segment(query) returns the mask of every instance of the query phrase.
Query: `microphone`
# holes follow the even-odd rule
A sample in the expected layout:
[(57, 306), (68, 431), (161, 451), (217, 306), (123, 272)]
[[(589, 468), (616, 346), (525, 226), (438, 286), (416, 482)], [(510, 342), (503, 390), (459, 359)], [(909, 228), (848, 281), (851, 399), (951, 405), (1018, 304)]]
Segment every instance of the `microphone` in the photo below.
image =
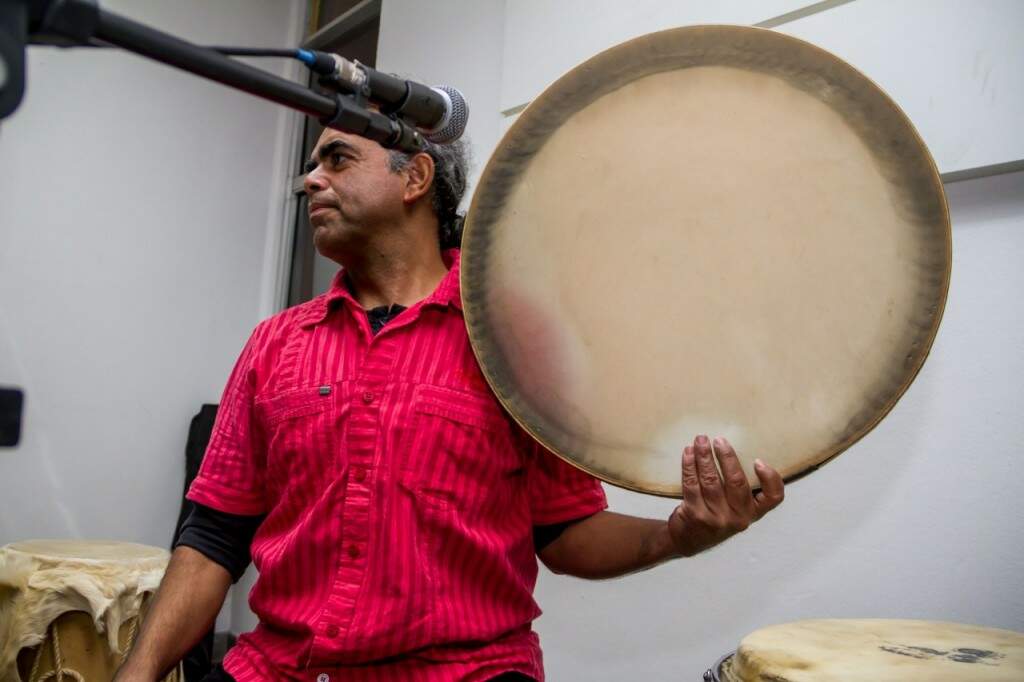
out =
[(419, 129), (424, 138), (431, 142), (441, 144), (453, 142), (463, 134), (468, 120), (468, 104), (460, 91), (449, 86), (431, 87), (384, 73), (355, 61), (349, 60), (335, 54), (300, 49), (299, 57), (311, 70), (323, 76), (320, 82), (338, 87), (352, 93), (362, 95), (376, 103), (383, 114), (397, 114)]

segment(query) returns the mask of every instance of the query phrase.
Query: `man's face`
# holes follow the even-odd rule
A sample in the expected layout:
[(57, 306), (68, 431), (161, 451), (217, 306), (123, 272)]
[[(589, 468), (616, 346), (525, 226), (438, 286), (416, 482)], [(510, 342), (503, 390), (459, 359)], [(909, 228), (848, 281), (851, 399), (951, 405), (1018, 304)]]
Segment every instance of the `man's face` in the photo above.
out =
[(304, 183), (308, 201), (308, 212), (315, 246), (323, 256), (337, 260), (336, 256), (348, 249), (359, 248), (380, 231), (399, 226), (403, 216), (404, 174), (390, 171), (388, 152), (376, 142), (327, 128), (321, 136), (306, 167), (307, 174)]

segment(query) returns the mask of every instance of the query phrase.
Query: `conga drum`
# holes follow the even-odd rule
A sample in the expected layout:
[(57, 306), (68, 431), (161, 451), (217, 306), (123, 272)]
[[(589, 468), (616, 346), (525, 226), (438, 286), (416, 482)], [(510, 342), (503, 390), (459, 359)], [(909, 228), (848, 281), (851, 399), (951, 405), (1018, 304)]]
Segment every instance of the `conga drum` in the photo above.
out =
[(884, 92), (850, 65), (814, 45), (770, 30), (737, 26), (691, 26), (642, 36), (598, 54), (560, 78), (529, 105), (506, 133), (484, 170), (466, 218), (461, 267), (463, 306), (470, 340), (486, 379), (505, 408), (527, 431), (557, 455), (611, 484), (653, 494), (680, 497), (680, 452), (699, 433), (725, 436), (733, 443), (754, 485), (753, 458), (761, 457), (790, 480), (820, 466), (861, 438), (890, 411), (922, 367), (941, 320), (950, 277), (952, 236), (942, 183), (931, 156), (908, 118)]
[[(15, 543), (0, 548), (0, 682), (35, 682), (73, 680), (88, 682), (106, 682), (111, 679), (132, 646), (149, 597), (156, 591), (169, 559), (169, 553), (163, 549), (130, 543), (97, 541), (38, 540)], [(177, 682), (181, 679), (176, 671), (166, 679)]]
[(913, 620), (851, 619), (847, 620), (806, 620), (764, 628), (744, 637), (736, 652), (724, 658), (704, 675), (705, 682), (1017, 682), (1024, 680), (1024, 633), (954, 623)]

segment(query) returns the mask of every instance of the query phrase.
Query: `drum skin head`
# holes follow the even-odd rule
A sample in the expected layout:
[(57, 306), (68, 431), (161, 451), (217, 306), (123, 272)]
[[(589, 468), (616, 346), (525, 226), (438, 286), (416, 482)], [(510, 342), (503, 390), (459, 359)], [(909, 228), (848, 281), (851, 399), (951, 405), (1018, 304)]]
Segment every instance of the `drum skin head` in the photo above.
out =
[(679, 497), (681, 449), (698, 434), (725, 436), (734, 445), (753, 484), (753, 459), (762, 458), (790, 480), (830, 460), (866, 434), (889, 412), (922, 367), (941, 320), (951, 273), (951, 231), (943, 187), (931, 155), (904, 113), (871, 81), (840, 59), (808, 43), (769, 30), (734, 26), (693, 26), (651, 34), (609, 49), (569, 72), (533, 101), (506, 134), (485, 168), (467, 216), (461, 263), (463, 306), (472, 346), (488, 382), (505, 408), (531, 435), (560, 457), (612, 484), (642, 492)]
[(122, 564), (136, 566), (141, 562), (154, 562), (165, 564), (169, 558), (168, 550), (161, 548), (121, 541), (81, 540), (63, 539), (59, 540), (30, 540), (12, 543), (3, 548), (6, 553), (16, 553), (37, 558), (38, 560), (51, 562), (92, 563), (113, 565)]
[(55, 539), (16, 542), (0, 547), (0, 680), (29, 678), (28, 672), (38, 666), (36, 679), (42, 679), (59, 668), (58, 659), (86, 680), (109, 680), (123, 661), (122, 653), (133, 637), (145, 600), (156, 591), (169, 560), (167, 549), (126, 542), (95, 540)]
[(908, 682), (1018, 682), (1024, 678), (1024, 634), (1003, 630), (956, 623), (912, 620), (858, 619), (824, 619), (801, 621), (766, 627), (745, 637), (736, 654), (723, 669), (723, 680), (730, 682), (754, 682), (762, 680), (777, 682), (875, 682), (889, 680)]

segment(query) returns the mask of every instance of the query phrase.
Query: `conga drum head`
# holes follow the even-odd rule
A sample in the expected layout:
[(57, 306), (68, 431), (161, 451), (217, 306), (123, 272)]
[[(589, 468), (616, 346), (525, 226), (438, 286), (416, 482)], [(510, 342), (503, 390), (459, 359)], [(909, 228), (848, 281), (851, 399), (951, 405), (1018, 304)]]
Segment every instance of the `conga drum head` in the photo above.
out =
[(942, 184), (927, 149), (905, 115), (878, 87), (846, 63), (811, 44), (768, 30), (728, 26), (695, 26), (646, 35), (603, 52), (556, 81), (519, 116), (487, 164), (467, 215), (461, 265), (464, 311), (471, 342), (487, 381), (510, 414), (546, 448), (605, 481), (633, 490), (678, 497), (681, 492), (679, 463), (682, 447), (700, 433), (726, 436), (739, 453), (753, 483), (752, 459), (764, 458), (789, 479), (815, 468), (856, 442), (887, 414), (919, 371), (937, 331), (949, 283), (951, 260), (950, 224)]
[(166, 549), (134, 543), (118, 541), (88, 540), (29, 540), (9, 544), (4, 549), (6, 555), (19, 556), (45, 563), (60, 563), (66, 565), (98, 565), (128, 567), (135, 570), (156, 568), (162, 570), (168, 562), (169, 554)]
[(744, 637), (735, 655), (719, 667), (718, 675), (721, 682), (759, 682), (763, 680), (787, 682), (1018, 682), (1024, 679), (1024, 634), (1005, 630), (945, 622), (873, 619), (801, 621), (767, 627)]

